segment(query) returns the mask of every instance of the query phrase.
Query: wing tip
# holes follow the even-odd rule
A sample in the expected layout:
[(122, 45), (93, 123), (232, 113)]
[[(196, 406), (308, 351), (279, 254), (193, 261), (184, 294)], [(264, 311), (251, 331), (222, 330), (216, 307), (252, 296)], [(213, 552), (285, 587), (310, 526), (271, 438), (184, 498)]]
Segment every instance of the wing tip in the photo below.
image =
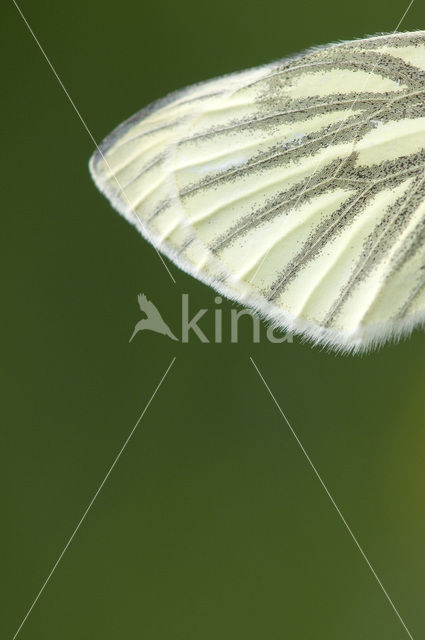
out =
[(241, 305), (252, 309), (274, 328), (289, 332), (300, 337), (302, 342), (341, 355), (366, 355), (390, 342), (397, 343), (410, 336), (415, 329), (425, 325), (425, 311), (421, 311), (408, 318), (361, 326), (351, 332), (328, 328), (299, 317), (293, 316), (256, 296), (238, 296), (221, 282), (195, 269), (190, 263), (182, 259), (181, 255), (163, 242), (134, 215), (130, 207), (120, 196), (120, 192), (112, 187), (111, 183), (98, 171), (97, 164), (103, 157), (100, 149), (96, 149), (89, 161), (89, 170), (98, 189), (106, 196), (112, 207), (131, 223), (143, 237), (181, 269), (215, 290), (227, 298)]

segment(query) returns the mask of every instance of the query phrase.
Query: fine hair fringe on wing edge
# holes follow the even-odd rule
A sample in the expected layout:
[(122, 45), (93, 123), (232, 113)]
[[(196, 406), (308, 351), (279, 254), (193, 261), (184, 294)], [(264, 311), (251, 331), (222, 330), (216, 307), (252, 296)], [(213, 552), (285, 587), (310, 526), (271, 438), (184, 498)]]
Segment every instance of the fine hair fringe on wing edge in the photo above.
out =
[[(105, 137), (91, 157), (89, 163), (90, 172), (97, 187), (108, 199), (113, 207), (138, 230), (141, 235), (182, 270), (211, 287), (227, 298), (254, 310), (273, 327), (299, 335), (306, 341), (312, 342), (314, 346), (329, 348), (341, 354), (366, 353), (381, 346), (389, 340), (396, 342), (410, 335), (415, 328), (425, 325), (425, 311), (420, 311), (405, 319), (389, 321), (362, 327), (351, 333), (329, 329), (296, 317), (254, 295), (243, 297), (236, 294), (217, 280), (195, 269), (187, 262), (181, 259), (181, 255), (167, 246), (137, 217), (137, 213), (120, 197), (120, 193), (106, 180), (100, 177), (96, 170), (96, 164), (116, 141), (123, 136), (128, 129), (148, 116), (153, 112), (169, 104), (173, 101), (207, 84), (212, 80), (229, 79), (242, 73), (244, 69), (193, 84), (185, 88), (174, 91), (146, 106), (118, 125), (109, 135)], [(259, 70), (277, 64), (285, 63), (326, 48), (341, 46), (355, 42), (397, 36), (413, 32), (399, 32), (395, 33), (380, 33), (352, 40), (335, 42), (314, 46), (295, 54), (251, 68), (250, 71)], [(233, 278), (232, 274), (226, 273), (229, 278)], [(419, 30), (412, 33), (425, 33)]]
[(138, 218), (134, 218), (135, 211), (122, 200), (108, 181), (100, 178), (95, 169), (95, 164), (100, 155), (97, 149), (90, 158), (89, 165), (90, 172), (98, 189), (106, 196), (113, 208), (137, 229), (141, 235), (159, 251), (185, 272), (211, 287), (225, 297), (253, 310), (274, 328), (293, 333), (316, 346), (332, 349), (338, 353), (343, 355), (366, 353), (381, 346), (388, 341), (398, 342), (403, 338), (409, 336), (415, 328), (425, 324), (425, 311), (421, 311), (406, 319), (383, 322), (368, 326), (362, 327), (351, 333), (326, 328), (296, 317), (253, 295), (245, 297), (239, 296), (215, 279), (204, 274), (182, 259), (178, 252), (168, 247)]

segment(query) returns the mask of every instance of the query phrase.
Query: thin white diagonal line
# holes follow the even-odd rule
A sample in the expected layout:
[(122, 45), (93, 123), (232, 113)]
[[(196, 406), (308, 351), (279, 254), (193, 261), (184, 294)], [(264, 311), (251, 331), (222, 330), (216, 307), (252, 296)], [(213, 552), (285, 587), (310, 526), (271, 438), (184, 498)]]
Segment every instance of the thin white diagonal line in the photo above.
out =
[(395, 33), (399, 28), (405, 17), (413, 4), (414, 0), (411, 0), (410, 4), (408, 6), (402, 16), (393, 33)]
[(115, 458), (112, 464), (106, 474), (71, 535), (40, 589), (20, 624), (12, 639), (15, 640), (29, 616), (62, 559), (64, 555), (90, 510), (99, 494), (117, 463), (150, 405), (175, 361), (176, 357), (173, 358), (155, 389), (146, 405)]
[[(294, 205), (293, 209), (295, 210), (301, 198), (308, 188), (309, 185), (318, 168), (325, 160), (340, 130), (349, 117), (358, 101), (360, 94), (365, 88), (368, 83), (371, 76), (384, 54), (382, 52), (376, 60), (363, 85), (357, 93), (355, 98), (350, 107), (346, 115), (342, 120), (325, 152), (324, 156), (318, 161), (313, 171), (309, 177), (305, 186), (299, 195)], [(259, 263), (254, 273), (249, 280), (249, 284), (254, 280), (261, 268), (274, 245), (272, 244)], [(391, 35), (394, 35), (398, 30), (400, 26), (415, 0), (411, 0)]]
[[(144, 226), (137, 212), (133, 207), (118, 179), (114, 173), (82, 116), (63, 83), (46, 53), (41, 45), (34, 32), (16, 1), (17, 0), (12, 0), (16, 8), (29, 31), (57, 80), (81, 122), (108, 168), (111, 172), (111, 176), (115, 181), (121, 193), (127, 202), (132, 212), (139, 221), (142, 226)], [(174, 284), (177, 284), (175, 280), (163, 258), (156, 247), (154, 245), (154, 248), (167, 272)]]
[(325, 483), (300, 440), (287, 418), (255, 362), (251, 356), (250, 359), (259, 376), (275, 404), (290, 430), (297, 443), (327, 495), (332, 504), (369, 568), (384, 594), (410, 639), (413, 640), (413, 637), (406, 625), (395, 605), (385, 588), (364, 551), (331, 494)]

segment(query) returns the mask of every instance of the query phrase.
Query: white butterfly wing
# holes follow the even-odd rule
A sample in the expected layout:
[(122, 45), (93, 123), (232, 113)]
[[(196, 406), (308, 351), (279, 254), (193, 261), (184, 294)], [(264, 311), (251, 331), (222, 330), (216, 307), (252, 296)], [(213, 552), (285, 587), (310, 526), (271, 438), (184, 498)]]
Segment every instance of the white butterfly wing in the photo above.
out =
[(253, 307), (277, 325), (341, 349), (363, 349), (408, 331), (425, 318), (425, 168), (425, 31), (379, 37), (326, 47), (301, 56), (189, 87), (141, 111), (115, 130), (92, 157), (90, 165), (95, 182), (116, 208), (156, 246), (183, 268), (229, 297)]

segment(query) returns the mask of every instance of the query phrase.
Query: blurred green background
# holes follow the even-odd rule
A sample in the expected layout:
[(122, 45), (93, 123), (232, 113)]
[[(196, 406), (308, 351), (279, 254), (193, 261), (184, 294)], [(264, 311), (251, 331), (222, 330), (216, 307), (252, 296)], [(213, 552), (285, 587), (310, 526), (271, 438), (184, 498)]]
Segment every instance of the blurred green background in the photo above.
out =
[[(4, 77), (7, 99), (3, 101), (5, 195), (2, 220), (2, 459), (1, 596), (0, 637), (11, 638), (173, 356), (178, 359), (19, 635), (23, 640), (143, 638), (147, 640), (374, 639), (397, 640), (408, 637), (336, 513), (248, 359), (253, 356), (415, 638), (425, 637), (425, 441), (424, 418), (425, 333), (418, 332), (409, 340), (363, 357), (343, 357), (303, 344), (252, 344), (250, 325), (246, 321), (239, 344), (205, 345), (194, 339), (185, 345), (146, 331), (127, 343), (135, 323), (140, 319), (136, 296), (142, 290), (159, 308), (174, 331), (179, 332), (180, 293), (189, 292), (191, 308), (214, 308), (214, 292), (169, 264), (177, 284), (172, 283), (154, 250), (115, 212), (93, 186), (86, 167), (93, 145), (11, 1), (3, 5)], [(191, 0), (54, 2), (21, 0), (22, 9), (98, 142), (123, 119), (151, 101), (187, 84), (269, 61), (319, 44), (393, 30), (407, 6), (407, 1), (299, 2), (230, 0), (208, 3)], [(402, 31), (424, 28), (425, 9), (416, 1), (402, 24)], [(226, 318), (234, 305), (226, 300), (222, 305)], [(212, 314), (201, 325), (212, 333)]]

